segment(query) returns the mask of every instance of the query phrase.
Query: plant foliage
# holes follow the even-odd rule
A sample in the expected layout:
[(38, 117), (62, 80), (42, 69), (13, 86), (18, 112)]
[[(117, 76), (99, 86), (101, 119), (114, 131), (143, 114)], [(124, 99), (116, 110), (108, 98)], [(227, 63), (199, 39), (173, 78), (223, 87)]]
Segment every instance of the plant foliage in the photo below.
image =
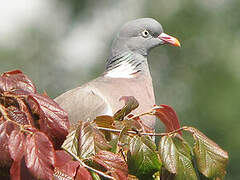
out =
[[(130, 113), (139, 106), (138, 101), (133, 97), (123, 96), (120, 100), (125, 100), (125, 105), (112, 116), (101, 115), (91, 122), (82, 122), (80, 116), (78, 123), (71, 127), (68, 120), (67, 115), (61, 107), (45, 94), (39, 94), (31, 80), (19, 70), (9, 72), (3, 73), (0, 78), (0, 173), (1, 179), (48, 179), (69, 180), (73, 179), (80, 180), (97, 180), (106, 178), (111, 179), (162, 179), (166, 180), (177, 179), (190, 179), (195, 180), (203, 178), (216, 179), (223, 179), (226, 173), (226, 168), (228, 160), (228, 154), (215, 143), (195, 128), (186, 126), (181, 127), (175, 111), (169, 106), (165, 105), (155, 106), (148, 112), (144, 112), (139, 115), (134, 115)], [(156, 116), (166, 126), (166, 133), (158, 133), (150, 132), (148, 127), (144, 126), (141, 121), (141, 116), (148, 115)], [(192, 135), (193, 145), (189, 142), (185, 135), (187, 133)], [(160, 140), (156, 145), (152, 137), (155, 136), (161, 136)]]

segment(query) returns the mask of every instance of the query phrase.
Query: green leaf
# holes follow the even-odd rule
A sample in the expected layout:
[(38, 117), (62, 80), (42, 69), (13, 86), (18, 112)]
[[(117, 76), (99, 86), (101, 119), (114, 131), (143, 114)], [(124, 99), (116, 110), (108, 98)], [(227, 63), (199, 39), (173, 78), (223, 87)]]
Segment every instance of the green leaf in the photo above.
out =
[(95, 128), (91, 126), (89, 122), (84, 122), (80, 121), (77, 127), (74, 128), (69, 134), (61, 147), (71, 154), (77, 156), (81, 159), (87, 158), (94, 155), (101, 150), (109, 150), (111, 147), (107, 142), (103, 135), (100, 131)]
[(191, 132), (193, 135), (194, 140), (195, 138), (195, 142), (193, 150), (196, 157), (197, 164), (199, 171), (207, 177), (210, 178), (217, 178), (223, 179), (226, 173), (226, 168), (228, 161), (228, 153), (223, 150), (214, 142), (206, 137), (203, 133), (196, 129), (192, 127), (187, 127), (189, 128), (185, 128), (185, 130)]
[(166, 168), (162, 167), (160, 175), (160, 180), (174, 180), (175, 178), (175, 174), (173, 174), (166, 170)]
[[(97, 116), (94, 121), (98, 127), (108, 128), (113, 129), (115, 129), (114, 125), (114, 121), (115, 121), (113, 117), (112, 116), (104, 115), (100, 115), (102, 116)], [(109, 141), (111, 141), (112, 137), (111, 132), (106, 130), (101, 130), (105, 136), (105, 138)]]
[(160, 141), (159, 148), (160, 154), (164, 167), (170, 172), (174, 174), (176, 174), (176, 179), (180, 179), (197, 180), (197, 178), (191, 159), (191, 155), (190, 150), (186, 144), (180, 140), (180, 139), (168, 136), (163, 136)]
[(101, 179), (98, 174), (90, 170), (90, 172), (92, 176), (93, 180), (101, 180)]
[[(79, 133), (81, 128), (80, 128), (81, 126), (79, 125), (77, 126), (71, 130), (69, 134), (67, 135), (66, 139), (62, 145), (61, 147), (66, 151), (71, 154), (76, 155), (74, 156), (78, 156), (78, 143)], [(80, 124), (82, 123), (81, 121)]]
[(124, 107), (119, 110), (115, 113), (113, 117), (114, 117), (115, 120), (120, 120), (120, 121), (124, 119), (125, 115), (126, 116), (139, 106), (139, 104), (137, 100), (136, 101), (135, 97), (131, 96), (123, 96), (120, 98), (120, 102), (122, 99), (125, 103)]
[(155, 144), (149, 137), (145, 136), (140, 137), (138, 136), (134, 136), (131, 140), (129, 145), (128, 160), (129, 173), (134, 175), (141, 179), (144, 177), (151, 177), (153, 174), (161, 169), (162, 164), (156, 152), (155, 153), (156, 148)]
[(114, 118), (111, 116), (105, 115), (101, 115), (103, 116), (97, 116), (94, 121), (95, 123), (96, 121), (97, 126), (101, 127), (114, 129), (115, 128), (113, 124), (114, 124)]
[(88, 123), (85, 123), (80, 132), (79, 141), (79, 156), (82, 158), (87, 158), (93, 155), (94, 155), (101, 150), (110, 150), (111, 146), (109, 145), (101, 132), (93, 127)]

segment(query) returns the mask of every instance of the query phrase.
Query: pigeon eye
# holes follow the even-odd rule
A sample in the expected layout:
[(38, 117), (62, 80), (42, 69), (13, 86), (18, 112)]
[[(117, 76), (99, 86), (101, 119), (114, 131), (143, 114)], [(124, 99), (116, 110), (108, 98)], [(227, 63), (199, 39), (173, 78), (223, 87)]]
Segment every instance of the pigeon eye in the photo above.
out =
[(142, 33), (142, 36), (145, 38), (149, 36), (149, 32), (146, 30), (145, 29)]

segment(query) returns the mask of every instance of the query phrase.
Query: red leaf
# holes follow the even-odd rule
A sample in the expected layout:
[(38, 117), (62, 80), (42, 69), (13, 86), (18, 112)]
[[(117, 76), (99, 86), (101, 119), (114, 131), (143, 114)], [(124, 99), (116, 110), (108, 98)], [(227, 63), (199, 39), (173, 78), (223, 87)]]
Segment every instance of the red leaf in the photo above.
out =
[(111, 174), (111, 175), (117, 179), (127, 179), (128, 173), (128, 167), (122, 156), (118, 154), (115, 154), (109, 151), (101, 151), (93, 157), (93, 160), (108, 170)]
[(21, 89), (12, 89), (14, 90), (4, 92), (3, 94), (6, 96), (11, 97), (15, 97), (13, 96), (18, 97), (20, 96), (21, 97), (25, 97), (31, 93), (31, 92), (26, 91)]
[(82, 166), (78, 168), (77, 174), (75, 180), (93, 180), (93, 179), (90, 173), (87, 169)]
[(15, 99), (14, 94), (7, 92), (3, 92), (5, 93), (0, 93), (0, 103), (3, 104), (1, 105), (5, 107), (12, 106), (18, 106), (17, 100)]
[(150, 132), (148, 133), (153, 132), (154, 132), (154, 129), (151, 128), (145, 125), (142, 121), (140, 117), (138, 117), (132, 118), (135, 116), (132, 114), (130, 114), (126, 117), (131, 118), (133, 119), (131, 120), (126, 121), (128, 124), (129, 122), (129, 124), (132, 129), (143, 130), (145, 132)]
[(21, 161), (14, 161), (12, 164), (10, 171), (11, 179), (12, 180), (21, 180), (20, 171)]
[(10, 91), (16, 89), (20, 89), (29, 92), (34, 93), (36, 92), (36, 88), (35, 86), (30, 79), (19, 70), (13, 70), (15, 71), (11, 71), (3, 73), (0, 78), (0, 89), (2, 89), (4, 91)]
[(23, 133), (18, 130), (13, 130), (10, 135), (8, 143), (9, 152), (11, 156), (11, 158), (15, 161), (20, 161), (24, 155), (25, 149), (25, 137)]
[(15, 161), (13, 162), (10, 170), (11, 180), (35, 180), (35, 179), (30, 173), (28, 170), (24, 161), (24, 158), (23, 158), (19, 161)]
[(56, 159), (55, 163), (54, 176), (57, 177), (65, 177), (74, 178), (77, 172), (77, 168), (79, 167), (79, 162), (77, 161), (73, 161), (71, 156), (66, 152), (62, 150), (58, 150), (60, 151), (56, 151)]
[(41, 179), (51, 179), (53, 174), (53, 167), (55, 160), (55, 154), (52, 143), (51, 142), (45, 134), (41, 132), (37, 132), (35, 133), (27, 136), (26, 141), (26, 146), (25, 159), (26, 165), (29, 170), (36, 178)]
[(39, 130), (32, 126), (25, 126), (24, 129), (33, 133), (39, 132)]
[[(154, 115), (156, 115), (164, 124), (166, 128), (166, 131), (169, 132), (176, 130), (180, 128), (180, 124), (176, 113), (173, 108), (167, 105), (161, 105), (159, 106), (155, 106), (154, 109)], [(178, 133), (181, 135), (183, 134), (179, 131)]]
[(69, 119), (68, 121), (67, 113), (54, 101), (48, 97), (43, 95), (37, 94), (32, 94), (28, 96), (28, 101), (30, 108), (36, 111), (36, 104), (38, 105), (37, 109), (40, 116), (40, 130), (47, 134), (49, 138), (56, 139), (57, 139), (62, 142), (58, 142), (58, 144), (60, 144), (64, 141), (67, 134), (68, 134), (68, 130), (70, 126)]
[(10, 106), (6, 109), (8, 118), (12, 120), (13, 121), (17, 122), (19, 124), (24, 125), (28, 125), (31, 123), (28, 120), (26, 115), (25, 112), (24, 112), (20, 110), (14, 106)]
[(10, 165), (12, 161), (11, 157), (9, 153), (8, 144), (9, 136), (11, 132), (14, 128), (14, 125), (10, 122), (7, 121), (1, 124), (0, 125), (0, 166), (3, 165)]
[[(1, 108), (5, 110), (3, 111), (8, 111), (8, 113), (7, 114), (10, 119), (19, 123), (19, 124), (26, 125), (33, 124), (33, 119), (29, 108), (25, 102), (24, 98), (26, 98), (29, 93), (25, 91), (21, 90), (16, 90), (13, 92), (14, 91), (9, 92), (5, 92), (0, 95), (0, 103), (3, 105), (5, 105)], [(21, 94), (14, 94), (16, 93), (20, 92), (19, 93)], [(22, 93), (26, 93), (27, 94), (22, 94)], [(19, 92), (16, 92), (17, 91)]]
[(17, 101), (19, 105), (21, 111), (24, 112), (29, 123), (29, 124), (34, 125), (33, 120), (33, 118), (29, 108), (23, 100), (19, 98), (17, 98)]
[(59, 167), (62, 166), (68, 162), (72, 160), (72, 156), (67, 153), (66, 151), (62, 150), (58, 150), (54, 153), (56, 154), (55, 167)]

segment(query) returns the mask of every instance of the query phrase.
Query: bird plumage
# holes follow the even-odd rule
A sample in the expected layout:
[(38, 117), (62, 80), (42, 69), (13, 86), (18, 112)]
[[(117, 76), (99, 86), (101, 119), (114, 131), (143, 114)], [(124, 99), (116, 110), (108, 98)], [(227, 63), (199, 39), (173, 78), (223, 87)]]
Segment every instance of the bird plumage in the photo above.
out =
[[(79, 120), (92, 120), (99, 115), (112, 115), (124, 105), (124, 102), (118, 100), (123, 96), (134, 96), (139, 102), (139, 107), (132, 113), (139, 114), (150, 110), (155, 103), (155, 98), (152, 84), (152, 80), (148, 65), (147, 58), (150, 49), (162, 44), (170, 43), (174, 45), (179, 45), (179, 42), (174, 38), (163, 33), (162, 27), (156, 20), (149, 18), (143, 18), (128, 22), (121, 28), (113, 43), (109, 57), (106, 65), (106, 69), (101, 76), (81, 86), (66, 92), (55, 99), (56, 102), (68, 113), (71, 124), (75, 123)], [(155, 122), (155, 118), (151, 116), (147, 116), (142, 119), (144, 124), (150, 128), (154, 128)]]

